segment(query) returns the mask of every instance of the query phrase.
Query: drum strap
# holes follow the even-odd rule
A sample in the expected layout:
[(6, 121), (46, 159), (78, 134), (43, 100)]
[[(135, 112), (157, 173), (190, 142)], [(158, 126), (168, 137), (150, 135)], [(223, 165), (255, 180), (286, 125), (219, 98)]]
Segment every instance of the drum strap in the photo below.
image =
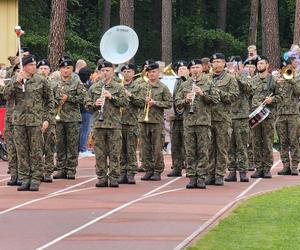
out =
[(268, 91), (272, 91), (273, 93), (272, 78), (273, 78), (272, 74), (268, 74), (267, 79), (267, 89)]

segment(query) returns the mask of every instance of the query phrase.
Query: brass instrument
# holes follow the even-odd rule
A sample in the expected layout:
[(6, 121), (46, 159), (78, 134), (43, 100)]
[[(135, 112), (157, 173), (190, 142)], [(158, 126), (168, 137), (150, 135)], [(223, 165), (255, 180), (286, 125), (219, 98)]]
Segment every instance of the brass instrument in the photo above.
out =
[(284, 79), (286, 80), (290, 80), (294, 78), (294, 70), (292, 66), (290, 65), (286, 65), (288, 66), (283, 67), (281, 71), (281, 73)]
[[(56, 121), (60, 121), (61, 118), (60, 115), (63, 105), (61, 102), (60, 102), (57, 108), (56, 113), (55, 119)], [(63, 85), (60, 91), (60, 96), (64, 95), (63, 94), (64, 87)]]
[(99, 116), (98, 120), (101, 122), (104, 121), (104, 113), (105, 97), (103, 95), (105, 90), (105, 86), (103, 86), (102, 89), (101, 93), (101, 97), (99, 98), (102, 98), (103, 102), (99, 111)]
[(166, 66), (163, 70), (163, 74), (166, 75), (171, 75), (177, 77), (175, 78), (180, 78), (174, 71), (172, 68), (172, 63), (170, 63), (170, 64)]
[(146, 98), (150, 99), (148, 100), (149, 101), (145, 103), (144, 110), (144, 121), (147, 122), (149, 121), (149, 109), (150, 111), (149, 100), (151, 99), (152, 95), (152, 90), (150, 84), (148, 83), (147, 91), (146, 94)]

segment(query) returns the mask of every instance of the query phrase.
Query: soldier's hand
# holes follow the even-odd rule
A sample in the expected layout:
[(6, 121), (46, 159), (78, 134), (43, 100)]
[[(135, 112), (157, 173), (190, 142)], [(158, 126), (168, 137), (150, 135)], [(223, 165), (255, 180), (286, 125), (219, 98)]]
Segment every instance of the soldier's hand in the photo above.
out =
[(49, 122), (48, 121), (44, 121), (42, 125), (42, 133), (45, 133), (49, 126)]
[(148, 103), (148, 104), (150, 108), (155, 105), (156, 102), (152, 99), (150, 99)]
[(17, 75), (17, 81), (19, 84), (23, 84), (23, 79), (25, 79), (25, 75), (24, 71), (20, 70), (20, 71)]
[(188, 93), (186, 96), (186, 101), (187, 103), (191, 102), (194, 97), (194, 93), (190, 92), (192, 93)]
[(61, 98), (61, 103), (62, 105), (67, 101), (68, 97), (66, 94), (63, 94)]
[(273, 100), (273, 98), (271, 97), (266, 97), (264, 101), (264, 103), (269, 104), (271, 104)]
[(128, 97), (131, 97), (132, 95), (130, 91), (129, 93), (129, 91), (125, 89), (125, 92)]
[(104, 102), (104, 98), (102, 97), (101, 97), (97, 99), (95, 103), (97, 107), (98, 106), (102, 106)]
[(110, 99), (112, 98), (112, 94), (107, 90), (104, 90), (102, 94), (103, 97)]
[(5, 86), (4, 80), (2, 79), (0, 79), (0, 86)]
[(203, 92), (201, 88), (197, 86), (194, 87), (194, 92), (198, 95), (202, 96), (203, 94)]

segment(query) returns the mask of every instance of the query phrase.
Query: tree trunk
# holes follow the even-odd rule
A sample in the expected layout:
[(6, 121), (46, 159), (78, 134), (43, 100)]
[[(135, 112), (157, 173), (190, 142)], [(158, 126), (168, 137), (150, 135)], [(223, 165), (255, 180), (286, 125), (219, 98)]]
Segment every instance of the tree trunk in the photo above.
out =
[(53, 70), (57, 68), (59, 59), (63, 56), (64, 49), (65, 33), (66, 26), (67, 8), (67, 0), (52, 0), (51, 7), (50, 33), (49, 34), (48, 57), (51, 67)]
[(132, 28), (134, 27), (134, 0), (120, 0), (120, 24), (128, 26)]
[(257, 30), (258, 18), (258, 14), (259, 0), (251, 0), (251, 9), (250, 18), (249, 35), (249, 41), (248, 39), (249, 45), (256, 45), (257, 39)]
[(263, 55), (268, 57), (270, 62), (271, 69), (280, 67), (280, 53), (279, 34), (278, 11), (278, 0), (261, 0), (262, 16), (262, 51)]
[(222, 29), (220, 30), (226, 31), (226, 25), (227, 9), (227, 0), (218, 0), (217, 13), (217, 28)]
[(295, 44), (299, 46), (300, 46), (300, 0), (296, 0), (296, 7), (295, 14), (294, 31), (293, 44)]
[(111, 8), (111, 0), (104, 0), (103, 13), (103, 33), (109, 29), (110, 28), (110, 24)]
[(172, 62), (172, 0), (162, 0), (162, 25), (161, 29), (162, 39), (162, 61), (166, 62), (166, 64), (168, 64)]

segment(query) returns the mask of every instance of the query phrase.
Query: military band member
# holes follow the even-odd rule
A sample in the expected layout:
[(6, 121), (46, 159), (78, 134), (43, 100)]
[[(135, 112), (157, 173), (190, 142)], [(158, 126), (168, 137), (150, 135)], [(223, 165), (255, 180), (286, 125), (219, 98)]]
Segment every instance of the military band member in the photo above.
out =
[(81, 120), (80, 107), (84, 100), (85, 94), (82, 83), (77, 75), (73, 74), (73, 61), (65, 57), (60, 60), (60, 80), (53, 84), (55, 85), (54, 90), (56, 94), (55, 98), (56, 100), (56, 130), (57, 152), (57, 171), (52, 178), (57, 179), (75, 179), (77, 164), (78, 166), (78, 149), (80, 128), (79, 124)]
[(36, 62), (33, 55), (29, 55), (22, 58), (23, 68), (20, 73), (11, 80), (12, 84), (6, 91), (7, 98), (14, 100), (13, 122), (14, 130), (14, 137), (18, 161), (18, 176), (22, 184), (18, 189), (18, 191), (38, 191), (41, 179), (42, 179), (43, 163), (43, 138), (42, 133), (49, 127), (49, 121), (54, 114), (54, 103), (53, 94), (46, 81), (43, 77), (35, 73), (36, 69)]
[(149, 81), (143, 84), (143, 86), (146, 91), (144, 91), (145, 115), (139, 118), (141, 133), (142, 160), (146, 173), (140, 180), (150, 180), (157, 181), (161, 180), (161, 173), (163, 172), (164, 168), (161, 138), (163, 126), (164, 118), (164, 109), (170, 109), (172, 104), (171, 101), (172, 97), (168, 87), (159, 81), (159, 65), (155, 63), (148, 65), (147, 70)]
[(216, 185), (220, 186), (224, 185), (223, 178), (227, 167), (228, 159), (228, 149), (230, 140), (231, 130), (231, 106), (233, 102), (237, 99), (239, 92), (237, 82), (235, 78), (229, 74), (224, 70), (225, 66), (225, 56), (221, 53), (217, 53), (212, 56), (211, 61), (212, 66), (213, 70), (212, 79), (212, 84), (216, 86), (219, 92), (220, 96), (220, 102), (212, 107), (212, 139), (209, 152), (210, 156), (210, 161), (208, 169), (208, 175), (206, 181), (206, 185)]
[[(4, 129), (4, 137), (7, 148), (8, 154), (8, 169), (11, 177), (9, 181), (8, 180), (7, 185), (12, 186), (21, 185), (21, 182), (18, 177), (18, 167), (17, 154), (15, 144), (14, 135), (13, 137), (14, 131), (14, 127), (12, 121), (12, 116), (14, 108), (14, 99), (12, 99), (4, 95), (4, 99), (6, 99), (6, 109), (4, 121), (5, 124)], [(20, 69), (20, 65), (18, 62), (13, 68), (12, 72), (12, 76), (19, 74)], [(13, 82), (9, 81), (6, 86), (5, 88), (9, 88), (13, 86)]]
[(255, 173), (250, 176), (253, 178), (273, 178), (270, 171), (273, 164), (273, 150), (274, 130), (274, 126), (276, 111), (276, 104), (281, 101), (281, 97), (279, 93), (279, 89), (275, 82), (271, 74), (268, 73), (269, 63), (268, 59), (264, 56), (259, 56), (257, 62), (257, 69), (258, 73), (253, 79), (253, 95), (252, 102), (251, 106), (253, 111), (258, 108), (262, 103), (266, 104), (266, 106), (271, 112), (269, 116), (265, 120), (259, 124), (253, 129), (254, 135), (255, 149), (254, 154), (256, 169)]
[(182, 169), (185, 163), (184, 135), (183, 122), (183, 110), (178, 109), (175, 105), (175, 98), (177, 93), (181, 86), (188, 78), (189, 74), (188, 65), (186, 61), (181, 60), (176, 63), (174, 67), (177, 74), (180, 78), (176, 80), (173, 93), (173, 107), (174, 115), (170, 116), (171, 122), (171, 149), (172, 167), (172, 171), (166, 176), (171, 177), (175, 177), (182, 176)]
[(190, 180), (186, 187), (187, 188), (199, 188), (203, 189), (206, 188), (205, 182), (206, 172), (209, 162), (209, 155), (208, 151), (211, 140), (211, 103), (217, 103), (220, 99), (217, 89), (212, 85), (207, 76), (203, 75), (201, 61), (200, 59), (195, 59), (188, 64), (191, 76), (186, 82), (184, 82), (177, 93), (175, 102), (178, 109), (183, 109), (184, 142), (186, 152), (187, 170), (187, 176)]
[(281, 75), (277, 80), (275, 76), (276, 83), (281, 89), (282, 97), (282, 101), (278, 102), (277, 107), (277, 112), (278, 118), (276, 124), (276, 129), (279, 137), (280, 145), (280, 150), (281, 160), (283, 164), (283, 169), (278, 172), (279, 175), (298, 175), (298, 170), (297, 170), (300, 159), (300, 152), (299, 143), (297, 135), (299, 127), (300, 122), (298, 105), (300, 94), (300, 78), (295, 78), (293, 70), (290, 75)]
[(242, 67), (234, 71), (228, 72), (233, 75), (236, 79), (238, 83), (239, 91), (239, 95), (237, 99), (232, 103), (232, 133), (230, 142), (229, 155), (229, 163), (228, 168), (230, 172), (224, 180), (228, 182), (233, 182), (237, 181), (236, 172), (239, 171), (240, 179), (241, 182), (248, 182), (247, 171), (249, 164), (247, 148), (248, 144), (249, 132), (249, 117), (250, 106), (249, 99), (252, 92), (252, 85), (251, 80), (246, 72), (244, 72)]
[(94, 146), (96, 161), (96, 173), (99, 181), (96, 183), (96, 187), (119, 187), (118, 180), (120, 176), (120, 156), (122, 143), (121, 118), (120, 108), (125, 108), (128, 104), (128, 99), (123, 86), (119, 83), (113, 80), (114, 75), (112, 63), (106, 61), (102, 63), (101, 73), (102, 77), (89, 88), (86, 104), (86, 108), (89, 112), (93, 112)]
[[(43, 154), (44, 152), (44, 162), (45, 162), (44, 166), (43, 177), (42, 181), (45, 182), (52, 182), (52, 175), (54, 167), (54, 150), (56, 142), (55, 139), (55, 118), (53, 115), (49, 121), (49, 125), (47, 129), (43, 135), (44, 139)], [(44, 59), (37, 63), (37, 70), (38, 74), (44, 76), (47, 81), (47, 83), (52, 90), (54, 88), (53, 87), (49, 78), (50, 72), (50, 64), (48, 60)]]
[(120, 160), (120, 164), (121, 168), (120, 175), (119, 184), (135, 184), (136, 182), (134, 177), (137, 172), (137, 158), (136, 154), (139, 131), (138, 117), (139, 117), (141, 109), (144, 107), (142, 87), (136, 82), (132, 80), (135, 73), (135, 66), (132, 64), (125, 64), (121, 69), (123, 77), (123, 82), (126, 94), (129, 100), (129, 104), (124, 108), (121, 109), (122, 138), (122, 147)]

